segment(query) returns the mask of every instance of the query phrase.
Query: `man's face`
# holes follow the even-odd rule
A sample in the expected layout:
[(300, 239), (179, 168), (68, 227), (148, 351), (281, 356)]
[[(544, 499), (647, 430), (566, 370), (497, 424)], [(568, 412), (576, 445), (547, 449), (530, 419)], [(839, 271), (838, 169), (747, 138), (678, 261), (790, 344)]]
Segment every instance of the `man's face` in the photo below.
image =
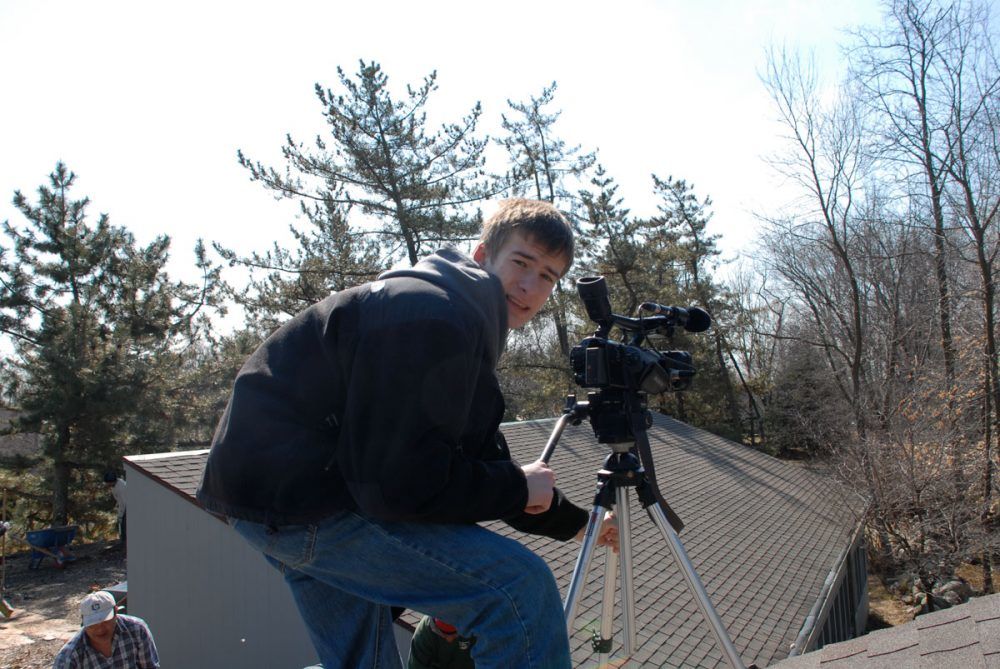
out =
[(553, 254), (525, 234), (515, 231), (508, 238), (492, 259), (488, 257), (484, 245), (479, 243), (472, 257), (486, 270), (499, 278), (505, 291), (508, 314), (508, 328), (518, 328), (524, 325), (537, 313), (551, 293), (558, 279), (566, 269), (568, 261), (564, 254)]
[(113, 617), (106, 621), (88, 626), (84, 628), (85, 633), (90, 640), (92, 644), (106, 644), (110, 642), (113, 636), (115, 629), (115, 618)]

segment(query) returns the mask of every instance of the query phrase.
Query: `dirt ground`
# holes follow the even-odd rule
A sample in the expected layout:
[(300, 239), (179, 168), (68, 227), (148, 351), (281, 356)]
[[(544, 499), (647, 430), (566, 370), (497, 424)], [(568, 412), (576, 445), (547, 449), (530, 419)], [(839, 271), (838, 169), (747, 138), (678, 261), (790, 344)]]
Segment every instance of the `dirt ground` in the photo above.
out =
[(115, 544), (97, 543), (72, 547), (77, 559), (60, 570), (49, 558), (36, 570), (28, 570), (29, 552), (8, 555), (6, 560), (3, 598), (17, 611), (10, 620), (0, 619), (0, 667), (7, 669), (38, 669), (51, 667), (56, 654), (65, 642), (80, 629), (79, 602), (86, 593), (126, 581), (126, 564), (124, 552)]
[(904, 624), (913, 620), (913, 614), (904, 603), (890, 594), (879, 580), (873, 576), (868, 576), (869, 600), (869, 622), (867, 631)]

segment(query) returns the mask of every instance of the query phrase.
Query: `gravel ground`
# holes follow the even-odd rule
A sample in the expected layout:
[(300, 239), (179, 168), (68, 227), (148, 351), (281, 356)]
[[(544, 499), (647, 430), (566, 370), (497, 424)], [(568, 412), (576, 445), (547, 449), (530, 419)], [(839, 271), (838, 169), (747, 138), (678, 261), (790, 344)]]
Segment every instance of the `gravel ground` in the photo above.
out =
[(10, 621), (0, 618), (0, 666), (4, 669), (38, 669), (51, 667), (55, 655), (65, 642), (78, 631), (80, 626), (79, 601), (86, 594), (126, 580), (126, 563), (124, 553), (117, 547), (102, 543), (72, 547), (77, 559), (62, 569), (54, 567), (52, 560), (46, 560), (38, 570), (28, 570), (29, 553), (10, 554), (6, 560), (3, 598), (17, 611)]

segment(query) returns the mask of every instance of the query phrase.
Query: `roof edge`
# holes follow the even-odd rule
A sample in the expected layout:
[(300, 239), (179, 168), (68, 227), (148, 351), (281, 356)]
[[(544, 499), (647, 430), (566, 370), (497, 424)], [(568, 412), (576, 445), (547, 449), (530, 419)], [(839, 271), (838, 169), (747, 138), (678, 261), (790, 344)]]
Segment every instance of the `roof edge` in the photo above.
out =
[(149, 454), (140, 454), (124, 456), (123, 460), (131, 462), (140, 462), (152, 460), (168, 459), (174, 457), (184, 457), (208, 453), (211, 449), (196, 449), (198, 450), (173, 451)]
[(228, 525), (229, 523), (225, 516), (207, 509), (197, 499), (166, 480), (142, 467), (142, 463), (155, 460), (168, 459), (174, 457), (198, 455), (209, 453), (209, 448), (191, 451), (181, 451), (157, 454), (148, 454), (123, 457), (123, 461), (137, 473), (142, 475), (161, 486), (173, 492), (183, 499), (224, 523)]
[(844, 549), (835, 562), (825, 581), (818, 598), (811, 609), (790, 650), (789, 657), (797, 656), (809, 651), (815, 643), (836, 597), (837, 589), (846, 576), (847, 559), (850, 554), (857, 546), (863, 536), (865, 524), (866, 513), (861, 518), (855, 528), (851, 542)]

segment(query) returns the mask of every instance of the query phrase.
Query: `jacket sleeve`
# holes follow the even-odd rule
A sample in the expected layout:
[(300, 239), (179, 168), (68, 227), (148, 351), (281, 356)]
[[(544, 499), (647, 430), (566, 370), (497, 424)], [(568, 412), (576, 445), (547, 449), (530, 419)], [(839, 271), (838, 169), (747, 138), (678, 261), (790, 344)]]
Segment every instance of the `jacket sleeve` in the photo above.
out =
[(484, 361), (480, 343), (459, 320), (429, 317), (410, 319), (403, 328), (397, 322), (364, 329), (352, 348), (352, 358), (341, 363), (348, 367), (346, 401), (336, 459), (354, 501), (364, 513), (382, 519), (439, 522), (476, 522), (507, 517), (523, 510), (527, 501), (527, 485), (521, 469), (509, 460), (485, 461), (464, 455), (460, 443), (470, 421), (487, 420), (474, 404)]
[(522, 511), (514, 516), (504, 519), (507, 524), (520, 531), (531, 534), (540, 535), (563, 541), (571, 540), (587, 523), (589, 516), (588, 512), (569, 501), (560, 490), (554, 489), (552, 503), (548, 510), (540, 514), (527, 514)]
[[(585, 526), (589, 517), (589, 513), (569, 501), (558, 488), (554, 488), (552, 502), (548, 510), (540, 514), (528, 514), (521, 509), (514, 515), (504, 518), (505, 522), (513, 528), (526, 533), (544, 536), (564, 541), (574, 538), (578, 531)], [(504, 433), (498, 430), (495, 434), (498, 453), (505, 459), (511, 459), (509, 447)]]

